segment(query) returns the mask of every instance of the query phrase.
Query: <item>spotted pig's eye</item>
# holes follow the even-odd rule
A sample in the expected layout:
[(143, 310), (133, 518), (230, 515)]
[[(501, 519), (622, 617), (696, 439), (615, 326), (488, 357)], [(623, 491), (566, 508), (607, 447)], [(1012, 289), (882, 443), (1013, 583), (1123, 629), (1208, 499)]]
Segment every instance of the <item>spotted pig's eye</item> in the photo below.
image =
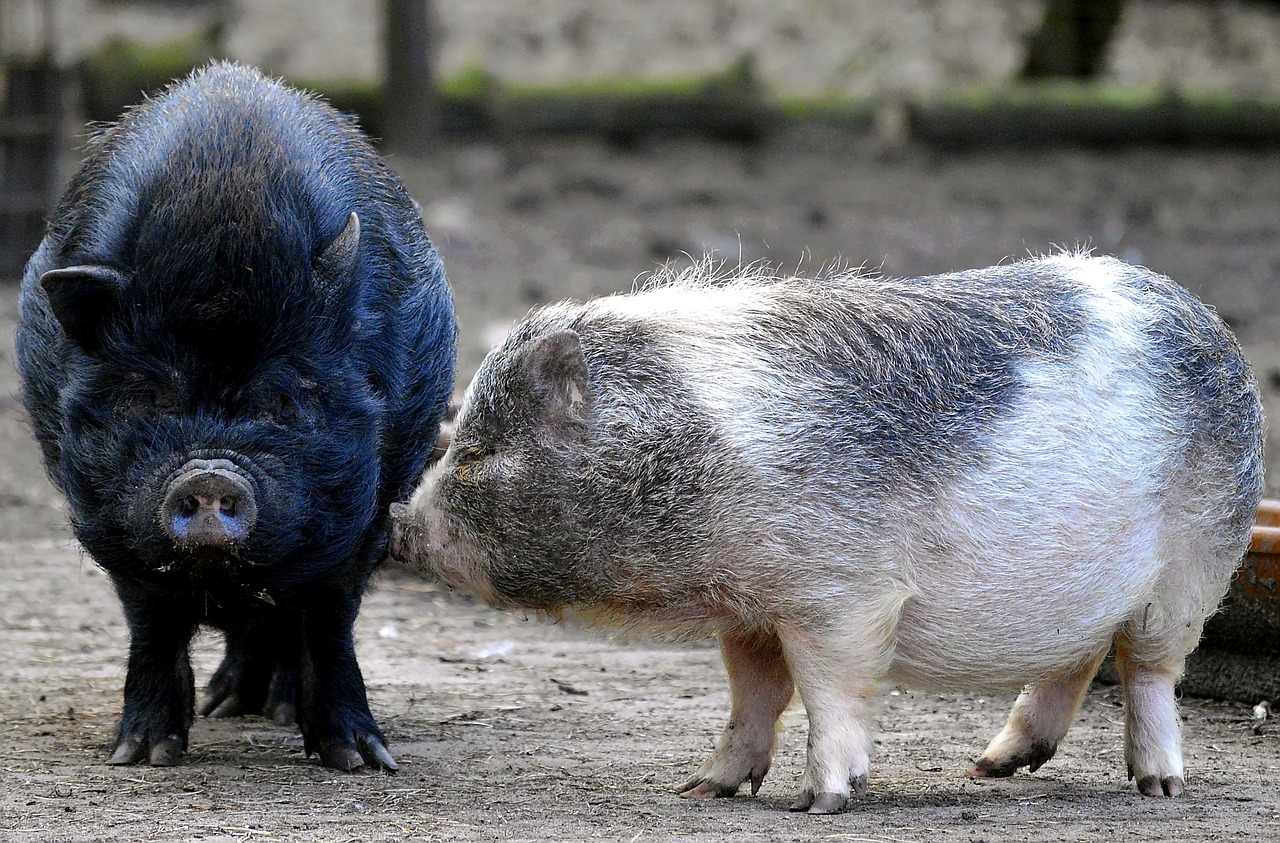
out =
[(464, 478), (472, 471), (475, 465), (490, 455), (490, 451), (480, 446), (466, 446), (459, 451), (453, 473), (457, 478)]

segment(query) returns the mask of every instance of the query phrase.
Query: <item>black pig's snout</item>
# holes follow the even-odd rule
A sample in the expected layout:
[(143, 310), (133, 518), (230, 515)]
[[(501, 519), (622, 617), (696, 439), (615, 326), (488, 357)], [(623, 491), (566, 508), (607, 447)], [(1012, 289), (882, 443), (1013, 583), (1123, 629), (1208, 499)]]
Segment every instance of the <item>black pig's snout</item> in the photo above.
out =
[(242, 542), (253, 528), (258, 510), (252, 482), (231, 461), (223, 459), (193, 459), (182, 466), (168, 485), (160, 516), (162, 527), (178, 547), (186, 550), (207, 549), (212, 550), (227, 549)]

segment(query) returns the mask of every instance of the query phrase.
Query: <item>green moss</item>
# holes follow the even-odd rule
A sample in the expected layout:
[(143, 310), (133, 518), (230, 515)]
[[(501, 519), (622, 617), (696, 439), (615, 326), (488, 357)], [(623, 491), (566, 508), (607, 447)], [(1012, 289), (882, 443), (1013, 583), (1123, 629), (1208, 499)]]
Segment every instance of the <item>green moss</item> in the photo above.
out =
[(1224, 114), (1232, 114), (1244, 109), (1260, 112), (1280, 114), (1280, 98), (1272, 97), (1263, 97), (1243, 98), (1229, 94), (1213, 92), (1188, 92), (1181, 95), (1181, 101), (1190, 107)]
[(1160, 90), (1065, 82), (1061, 83), (1025, 84), (997, 88), (950, 92), (931, 98), (929, 105), (976, 110), (1015, 107), (1049, 107), (1091, 109), (1103, 108), (1115, 111), (1141, 111), (1173, 105), (1217, 110), (1228, 112), (1241, 108), (1280, 108), (1280, 100), (1272, 98), (1250, 98), (1228, 93)]
[(380, 86), (373, 83), (358, 80), (334, 79), (313, 82), (303, 79), (289, 79), (289, 83), (294, 86), (318, 94), (337, 110), (356, 116), (362, 126), (373, 134), (377, 134), (375, 127), (380, 123), (382, 97)]
[(187, 39), (162, 45), (144, 45), (124, 40), (109, 41), (97, 54), (88, 59), (88, 66), (93, 72), (116, 79), (127, 79), (151, 87), (158, 87), (175, 78), (185, 75), (198, 66), (215, 57), (216, 53), (214, 44), (204, 36), (196, 35)]
[(853, 100), (836, 96), (822, 96), (820, 97), (797, 97), (780, 99), (775, 104), (779, 114), (787, 120), (799, 122), (812, 121), (830, 123), (862, 123), (872, 121), (881, 105), (869, 100)]
[(952, 145), (981, 145), (1067, 143), (1112, 144), (1173, 143), (1274, 143), (1280, 136), (1280, 102), (1273, 99), (1248, 98), (1227, 94), (1200, 94), (1174, 91), (1077, 84), (1046, 84), (954, 93), (907, 104), (911, 135), (921, 140)]
[(97, 72), (118, 77), (128, 77), (141, 80), (163, 82), (186, 73), (215, 55), (215, 49), (210, 36), (203, 34), (196, 34), (178, 41), (156, 45), (145, 45), (122, 39), (108, 41), (97, 54), (88, 58), (88, 64)]
[[(716, 73), (662, 78), (596, 78), (541, 85), (503, 82), (477, 64), (439, 83), (439, 106), (443, 131), (558, 131), (631, 133), (685, 129), (750, 137), (776, 121), (821, 123), (853, 131), (865, 131), (885, 104), (875, 99), (856, 100), (834, 95), (770, 99), (760, 83), (749, 56)], [(1262, 138), (1280, 123), (1280, 99), (1056, 82), (1012, 84), (994, 88), (955, 91), (905, 102), (913, 132), (921, 137), (967, 135), (977, 140), (996, 132), (1012, 138), (1050, 136), (1065, 125), (1065, 135), (1089, 138), (1166, 136)], [(114, 119), (129, 105), (216, 56), (216, 33), (209, 31), (166, 44), (146, 45), (120, 40), (109, 43), (84, 62), (85, 102), (90, 120)], [(301, 87), (318, 92), (340, 110), (356, 115), (369, 133), (379, 135), (382, 101), (380, 86), (370, 81), (342, 80), (290, 80)]]
[(211, 31), (164, 44), (142, 44), (124, 39), (113, 39), (85, 59), (83, 68), (85, 108), (92, 120), (114, 120), (128, 106), (136, 102), (144, 95), (152, 94), (172, 80), (186, 75), (194, 69), (218, 55)]
[(714, 96), (760, 98), (761, 92), (750, 61), (745, 59), (736, 62), (722, 73), (653, 78), (647, 77), (600, 77), (542, 85), (520, 84), (502, 84), (488, 76), (489, 86), (486, 90), (490, 93), (499, 88), (504, 99), (522, 101), (587, 99), (611, 98), (617, 99), (662, 97), (667, 98), (686, 98)]
[(493, 97), (500, 87), (498, 80), (486, 70), (478, 66), (471, 66), (454, 76), (442, 81), (439, 86), (439, 93), (442, 99), (456, 101), (480, 101)]
[(934, 97), (930, 102), (935, 105), (979, 110), (985, 108), (1034, 105), (1039, 106), (1094, 107), (1102, 105), (1132, 108), (1147, 107), (1160, 98), (1154, 92), (1071, 83), (1049, 83), (1041, 85), (1029, 84), (1006, 87), (950, 92)]

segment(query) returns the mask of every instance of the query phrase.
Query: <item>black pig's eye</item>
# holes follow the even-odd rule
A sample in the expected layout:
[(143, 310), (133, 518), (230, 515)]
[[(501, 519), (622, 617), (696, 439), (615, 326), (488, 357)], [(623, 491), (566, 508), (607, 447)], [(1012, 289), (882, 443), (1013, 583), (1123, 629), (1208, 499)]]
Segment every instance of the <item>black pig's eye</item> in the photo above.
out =
[(298, 416), (298, 407), (291, 397), (282, 393), (275, 393), (266, 397), (261, 404), (258, 415), (259, 419), (263, 421), (285, 423), (296, 420)]
[(320, 412), (319, 395), (316, 380), (302, 377), (289, 386), (279, 386), (269, 390), (265, 389), (258, 393), (257, 403), (258, 409), (257, 416), (258, 420), (285, 425), (294, 425), (314, 416)]
[(175, 390), (165, 387), (136, 383), (128, 386), (121, 394), (116, 406), (121, 412), (130, 415), (143, 415), (159, 413), (168, 414), (179, 412), (182, 408), (182, 398)]

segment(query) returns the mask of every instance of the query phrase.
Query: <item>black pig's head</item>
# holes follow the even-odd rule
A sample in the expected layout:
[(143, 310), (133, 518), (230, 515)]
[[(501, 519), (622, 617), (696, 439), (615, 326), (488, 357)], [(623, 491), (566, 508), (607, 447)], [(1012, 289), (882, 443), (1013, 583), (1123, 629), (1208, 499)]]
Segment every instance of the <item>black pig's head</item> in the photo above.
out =
[(173, 213), (183, 197), (169, 197), (170, 210), (142, 220), (127, 268), (88, 260), (42, 273), (39, 288), (47, 299), (46, 329), (58, 328), (67, 378), (56, 395), (62, 422), (52, 474), (67, 493), (78, 535), (100, 564), (148, 576), (218, 568), (247, 581), (290, 582), (348, 558), (377, 511), (378, 435), (383, 400), (359, 351), (358, 335), (373, 323), (352, 279), (360, 270), (360, 220), (356, 213), (334, 218), (327, 234), (298, 225), (237, 239), (215, 229), (203, 241), (177, 229), (199, 213)]

